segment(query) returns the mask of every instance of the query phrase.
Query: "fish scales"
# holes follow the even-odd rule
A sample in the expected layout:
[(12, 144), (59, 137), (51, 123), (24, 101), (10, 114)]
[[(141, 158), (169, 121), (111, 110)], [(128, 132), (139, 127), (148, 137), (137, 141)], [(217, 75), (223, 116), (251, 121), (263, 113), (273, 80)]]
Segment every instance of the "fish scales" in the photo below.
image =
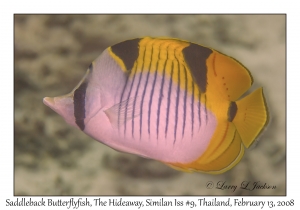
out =
[[(195, 140), (200, 141), (199, 135), (203, 135), (208, 132), (208, 128), (200, 128), (200, 123), (195, 123), (194, 127), (199, 127), (199, 130), (193, 137), (192, 132), (192, 125), (186, 123), (188, 119), (190, 123), (192, 109), (198, 109), (197, 102), (192, 106), (186, 106), (186, 104), (192, 104), (192, 95), (190, 94), (185, 97), (179, 97), (184, 96), (187, 92), (178, 88), (180, 86), (169, 81), (173, 81), (168, 76), (158, 75), (155, 76), (155, 72), (147, 74), (150, 71), (145, 71), (128, 80), (124, 93), (126, 97), (126, 111), (132, 107), (140, 107), (140, 115), (135, 117), (133, 112), (130, 120), (123, 123), (119, 128), (120, 141), (146, 141), (152, 143), (154, 147), (158, 147), (161, 144), (167, 145), (165, 149), (169, 148), (170, 152), (181, 147), (186, 146), (194, 147), (193, 144), (188, 145), (187, 141), (191, 142)], [(128, 103), (129, 98), (133, 98), (133, 103)], [(123, 121), (127, 120), (126, 115), (125, 117), (121, 117)], [(204, 108), (200, 113), (206, 114)], [(185, 130), (185, 135), (183, 136)]]
[[(158, 136), (158, 133), (162, 133), (158, 126), (162, 120), (161, 126), (166, 128), (165, 131), (165, 137), (169, 136), (168, 133), (172, 132), (174, 136), (173, 143), (174, 145), (178, 137), (178, 132), (183, 139), (185, 128), (187, 111), (191, 112), (193, 111), (187, 109), (187, 103), (192, 103), (194, 96), (189, 97), (190, 101), (187, 101), (187, 71), (185, 67), (179, 63), (175, 55), (180, 53), (174, 53), (176, 49), (174, 49), (160, 53), (160, 47), (148, 44), (145, 48), (151, 53), (145, 53), (145, 49), (141, 47), (139, 55), (141, 55), (138, 59), (129, 77), (130, 82), (125, 84), (124, 95), (127, 95), (126, 110), (128, 109), (128, 100), (133, 97), (134, 101), (133, 107), (140, 106), (140, 118), (136, 119), (132, 118), (131, 137), (137, 138), (138, 134), (133, 132), (139, 129), (140, 132), (139, 139), (149, 140), (150, 136), (153, 142), (155, 138), (153, 134), (156, 129), (156, 141), (159, 139), (163, 140), (163, 136)], [(184, 72), (183, 76), (184, 84), (184, 90), (180, 91), (179, 85), (169, 84), (169, 90), (168, 94), (162, 91), (167, 89), (164, 84), (164, 79), (171, 81), (172, 76), (165, 75), (166, 68), (162, 69), (161, 75), (157, 76), (159, 71), (158, 63), (166, 63), (167, 57), (172, 57), (176, 68), (172, 69), (167, 69), (167, 71), (175, 71), (179, 76), (172, 78), (178, 79), (177, 84), (180, 84), (181, 72)], [(165, 115), (159, 116), (154, 115), (155, 111), (165, 113), (161, 110), (161, 106), (166, 107), (164, 110), (168, 110), (168, 113), (165, 119), (163, 119)], [(167, 107), (163, 102), (163, 95), (168, 95), (168, 103)], [(175, 102), (175, 110), (170, 111), (170, 101)], [(137, 95), (142, 97), (140, 104), (136, 105), (136, 99)], [(152, 103), (153, 98), (158, 98), (158, 107)], [(142, 136), (143, 125), (147, 125), (147, 131), (143, 132), (147, 134)], [(169, 131), (169, 116), (174, 123)], [(145, 54), (151, 58), (147, 63), (143, 57)], [(127, 129), (127, 123), (124, 122), (124, 134)], [(143, 110), (148, 110), (147, 116), (143, 115)], [(125, 111), (124, 121), (127, 119), (127, 111)], [(193, 125), (189, 125), (189, 133), (191, 136), (191, 128)], [(170, 97), (170, 93), (175, 93), (175, 97)], [(183, 97), (183, 102), (179, 101), (181, 94)], [(145, 67), (141, 70), (136, 68), (139, 66)], [(144, 101), (148, 101), (148, 106), (144, 105)], [(196, 108), (192, 105), (188, 108), (194, 109)], [(138, 93), (138, 90), (143, 90), (143, 93)], [(175, 115), (175, 121), (171, 118)], [(139, 124), (139, 128), (137, 127), (133, 126)], [(141, 72), (138, 76), (136, 72)], [(161, 57), (161, 54), (167, 56)], [(140, 78), (137, 82), (136, 78)], [(133, 117), (135, 109), (133, 109)], [(135, 122), (139, 120), (141, 123)], [(170, 54), (173, 56), (168, 56)], [(121, 97), (122, 102), (123, 97)]]

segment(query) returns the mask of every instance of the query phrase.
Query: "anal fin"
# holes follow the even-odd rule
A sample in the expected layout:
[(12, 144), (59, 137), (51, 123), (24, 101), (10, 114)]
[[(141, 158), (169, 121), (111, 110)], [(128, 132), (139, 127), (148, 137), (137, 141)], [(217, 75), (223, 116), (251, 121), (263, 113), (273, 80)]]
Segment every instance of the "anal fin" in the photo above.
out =
[(212, 137), (210, 142), (206, 150), (199, 159), (200, 162), (204, 164), (208, 163), (212, 161), (221, 155), (229, 146), (232, 142), (233, 141), (236, 129), (233, 123), (223, 120), (225, 121), (220, 121), (217, 126), (216, 131)]
[(243, 144), (242, 144), (240, 135), (236, 132), (233, 140), (229, 147), (222, 153), (219, 157), (207, 164), (201, 164), (200, 161), (198, 166), (196, 166), (197, 171), (200, 171), (205, 173), (216, 174), (220, 174), (225, 172), (229, 170), (234, 167), (237, 163), (239, 163), (242, 158), (244, 154), (244, 149), (245, 151)]
[(238, 163), (239, 163), (242, 158), (244, 154), (244, 149), (245, 151), (243, 144), (242, 144), (240, 135), (239, 135), (237, 131), (234, 136), (234, 138), (232, 142), (226, 150), (219, 156), (215, 159), (208, 163), (204, 164), (202, 164), (200, 160), (196, 160), (191, 163), (187, 164), (177, 163), (167, 163), (170, 167), (175, 168), (174, 169), (186, 172), (191, 172), (195, 171), (200, 172), (212, 174), (220, 174), (225, 172), (231, 169)]

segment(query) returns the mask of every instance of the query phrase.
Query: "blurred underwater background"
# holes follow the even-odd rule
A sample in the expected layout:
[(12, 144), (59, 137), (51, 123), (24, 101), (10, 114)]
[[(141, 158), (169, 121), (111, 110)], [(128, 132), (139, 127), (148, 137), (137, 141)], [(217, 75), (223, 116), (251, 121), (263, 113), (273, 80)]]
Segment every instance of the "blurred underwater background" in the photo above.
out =
[[(14, 157), (14, 195), (21, 195), (286, 195), (286, 15), (280, 15), (21, 15), (14, 15)], [(198, 173), (185, 173), (172, 169), (161, 163), (132, 155), (118, 152), (92, 139), (79, 130), (69, 125), (57, 114), (43, 104), (42, 100), (46, 95), (51, 97), (69, 93), (78, 83), (84, 75), (90, 63), (101, 54), (104, 49), (121, 41), (144, 36), (164, 36), (182, 39), (213, 48), (237, 59), (251, 71), (254, 81), (251, 91), (262, 85), (265, 94), (271, 119), (268, 126), (255, 144), (247, 150), (241, 162), (231, 170), (221, 175), (213, 175)], [(252, 185), (256, 182), (262, 186), (270, 186), (270, 189), (242, 189), (240, 185)], [(237, 186), (237, 189), (221, 189), (226, 187)]]

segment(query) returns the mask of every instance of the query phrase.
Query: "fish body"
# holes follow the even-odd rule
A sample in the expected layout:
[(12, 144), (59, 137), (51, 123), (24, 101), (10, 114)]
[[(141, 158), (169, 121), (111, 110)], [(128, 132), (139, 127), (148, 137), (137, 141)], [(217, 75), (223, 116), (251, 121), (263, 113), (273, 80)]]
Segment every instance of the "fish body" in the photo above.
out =
[(253, 80), (251, 74), (244, 66), (234, 59), (213, 49), (178, 39), (145, 37), (125, 41), (107, 48), (89, 67), (85, 76), (72, 92), (63, 96), (51, 98), (44, 98), (44, 103), (62, 116), (70, 124), (80, 129), (88, 135), (113, 149), (160, 161), (176, 169), (188, 172), (197, 171), (214, 174), (222, 173), (230, 169), (238, 163), (243, 156), (245, 148), (249, 147), (260, 133), (267, 123), (268, 115), (262, 88), (256, 90), (242, 99), (239, 98), (251, 87)]

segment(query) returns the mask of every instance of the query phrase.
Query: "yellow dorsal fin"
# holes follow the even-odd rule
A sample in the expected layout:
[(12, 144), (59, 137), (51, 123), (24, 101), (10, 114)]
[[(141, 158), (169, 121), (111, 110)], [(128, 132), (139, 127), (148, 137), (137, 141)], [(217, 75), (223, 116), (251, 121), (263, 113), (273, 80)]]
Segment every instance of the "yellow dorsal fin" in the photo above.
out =
[(216, 51), (208, 58), (207, 64), (210, 70), (208, 73), (209, 79), (210, 84), (213, 88), (214, 93), (218, 92), (220, 96), (229, 101), (235, 101), (245, 93), (251, 86), (253, 81), (250, 73), (244, 66), (234, 59), (221, 53)]

